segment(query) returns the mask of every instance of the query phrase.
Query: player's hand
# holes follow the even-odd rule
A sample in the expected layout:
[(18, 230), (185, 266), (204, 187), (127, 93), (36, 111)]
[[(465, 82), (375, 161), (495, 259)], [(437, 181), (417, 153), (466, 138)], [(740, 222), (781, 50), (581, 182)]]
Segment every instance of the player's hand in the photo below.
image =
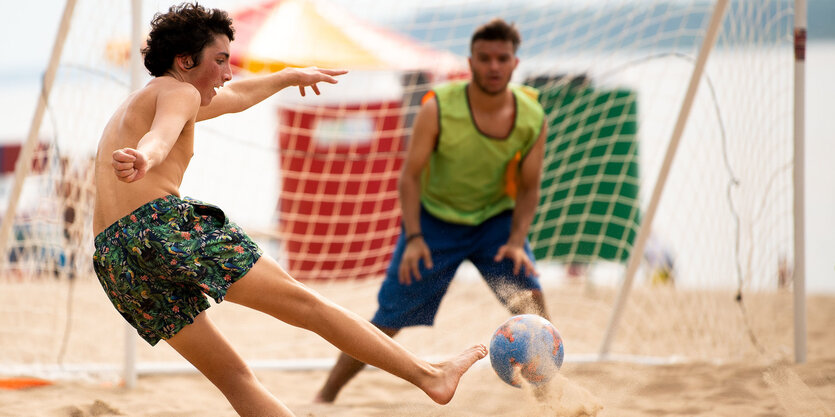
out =
[(421, 280), (421, 276), (419, 270), (419, 263), (422, 259), (426, 269), (431, 269), (433, 266), (429, 248), (422, 238), (416, 238), (407, 243), (401, 261), (399, 268), (399, 282), (404, 285), (410, 285), (412, 281), (412, 276), (417, 281)]
[(335, 77), (345, 74), (349, 71), (343, 70), (323, 69), (314, 67), (300, 68), (291, 68), (293, 67), (285, 69), (285, 71), (292, 71), (294, 78), (294, 85), (297, 85), (302, 96), (306, 95), (305, 87), (310, 87), (317, 96), (320, 92), (317, 83), (324, 82), (334, 84), (338, 83), (338, 81)]
[(495, 262), (499, 262), (505, 259), (510, 259), (514, 265), (513, 273), (518, 275), (523, 267), (527, 276), (538, 276), (538, 273), (535, 268), (533, 263), (522, 246), (506, 244), (499, 248), (494, 259)]
[(130, 183), (141, 179), (145, 176), (148, 166), (148, 162), (146, 156), (141, 152), (132, 148), (123, 148), (112, 152), (112, 164), (115, 174), (120, 181)]

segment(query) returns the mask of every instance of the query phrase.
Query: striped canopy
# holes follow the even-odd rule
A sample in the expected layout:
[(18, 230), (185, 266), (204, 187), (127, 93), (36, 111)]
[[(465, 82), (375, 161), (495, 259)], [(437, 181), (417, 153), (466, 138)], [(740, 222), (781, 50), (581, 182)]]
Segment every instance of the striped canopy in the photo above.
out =
[(251, 72), (278, 71), (288, 66), (297, 67), (315, 66), (326, 68), (377, 70), (429, 70), (446, 74), (466, 71), (466, 59), (448, 52), (435, 50), (403, 35), (360, 21), (349, 12), (323, 0), (271, 0), (258, 5), (231, 13), (237, 37), (232, 45), (232, 64)]

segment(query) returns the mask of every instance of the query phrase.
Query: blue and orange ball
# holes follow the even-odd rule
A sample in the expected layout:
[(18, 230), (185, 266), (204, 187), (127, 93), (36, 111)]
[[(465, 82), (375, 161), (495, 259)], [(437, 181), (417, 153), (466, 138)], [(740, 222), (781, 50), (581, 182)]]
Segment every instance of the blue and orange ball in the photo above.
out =
[(547, 320), (541, 316), (530, 314), (525, 314), (512, 317), (500, 326), (493, 334), (490, 345), (490, 359), (492, 367), (503, 381), (515, 387), (521, 387), (524, 380), (533, 385), (541, 385), (551, 380), (561, 367), (564, 355), (563, 341), (557, 329)]

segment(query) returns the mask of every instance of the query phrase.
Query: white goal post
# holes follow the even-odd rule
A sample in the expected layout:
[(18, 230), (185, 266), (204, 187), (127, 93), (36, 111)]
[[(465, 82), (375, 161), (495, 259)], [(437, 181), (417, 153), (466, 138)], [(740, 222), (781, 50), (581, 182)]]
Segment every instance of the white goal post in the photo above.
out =
[[(373, 0), (206, 1), (204, 5), (229, 9), (238, 30), (232, 48), (237, 78), (290, 65), (320, 65), (332, 56), (270, 56), (263, 39), (325, 50), (323, 42), (347, 42), (339, 51), (353, 51), (361, 58), (342, 57), (351, 71), (337, 86), (323, 86), (321, 96), (301, 98), (287, 90), (247, 111), (198, 124), (194, 157), (182, 185), (183, 194), (218, 204), (293, 275), (333, 300), (368, 318), (376, 308), (376, 292), (400, 229), (396, 182), (420, 99), (434, 84), (467, 76), (468, 39), (474, 28), (497, 15), (515, 23), (523, 36), (513, 82), (538, 88), (549, 128), (539, 207), (529, 235), (551, 315), (566, 342), (566, 360), (633, 360), (652, 364), (681, 360), (805, 360), (804, 111), (805, 0), (603, 0), (583, 2), (556, 0), (501, 1), (433, 0), (378, 3)], [(67, 0), (28, 135), (20, 146), (14, 172), (0, 173), (0, 339), (19, 341), (0, 344), (0, 376), (34, 375), (49, 378), (104, 377), (133, 386), (139, 374), (193, 369), (163, 343), (152, 349), (141, 342), (110, 305), (92, 270), (92, 160), (100, 132), (116, 105), (148, 80), (139, 51), (158, 3), (139, 0)], [(223, 302), (209, 311), (252, 366), (265, 370), (329, 367), (337, 352), (319, 337)], [(397, 339), (421, 355), (436, 357), (471, 342), (455, 339), (463, 317), (478, 315), (475, 326), (486, 338), (508, 315), (466, 264), (459, 272), (433, 328), (404, 331)], [(279, 30), (288, 12), (341, 36), (327, 39)], [(260, 345), (241, 342), (253, 334), (275, 335)]]
[[(805, 296), (804, 203), (803, 161), (804, 149), (803, 113), (805, 44), (806, 38), (805, 9), (804, 1), (796, 1), (794, 38), (795, 46), (794, 97), (794, 149), (795, 161), (793, 165), (794, 193), (793, 205), (794, 213), (794, 245), (795, 251), (794, 274), (794, 327), (795, 361), (799, 363), (805, 362), (806, 354), (805, 316)], [(719, 0), (716, 4), (692, 74), (660, 172), (648, 206), (644, 212), (643, 224), (636, 238), (633, 256), (630, 257), (624, 278), (600, 350), (601, 358), (608, 354), (624, 304), (627, 298), (639, 266), (646, 242), (649, 237), (653, 219), (680, 140), (704, 71), (706, 61), (715, 43), (730, 0)]]

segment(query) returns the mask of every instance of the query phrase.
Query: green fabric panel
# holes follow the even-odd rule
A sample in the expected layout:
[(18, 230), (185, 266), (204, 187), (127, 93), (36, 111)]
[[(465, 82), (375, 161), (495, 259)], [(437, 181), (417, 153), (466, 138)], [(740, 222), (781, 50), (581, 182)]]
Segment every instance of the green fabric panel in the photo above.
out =
[(594, 88), (587, 83), (563, 83), (541, 78), (527, 82), (541, 91), (540, 101), (546, 112), (549, 130), (546, 147), (539, 207), (531, 227), (529, 237), (536, 259), (586, 263), (601, 260), (623, 262), (628, 259), (640, 223), (639, 180), (637, 129), (637, 93), (624, 89), (606, 90)]

